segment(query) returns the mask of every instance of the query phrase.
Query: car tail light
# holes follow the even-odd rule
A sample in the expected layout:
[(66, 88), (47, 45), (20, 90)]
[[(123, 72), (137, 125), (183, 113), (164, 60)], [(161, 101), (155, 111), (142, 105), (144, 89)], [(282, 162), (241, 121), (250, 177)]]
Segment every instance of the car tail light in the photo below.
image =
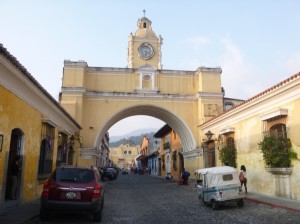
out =
[(94, 188), (93, 192), (93, 196), (91, 197), (96, 198), (100, 198), (101, 196), (101, 187), (102, 189), (101, 185), (97, 184), (96, 185)]
[(47, 182), (45, 182), (43, 186), (42, 196), (44, 197), (48, 197), (49, 195), (49, 183)]
[(219, 191), (220, 196), (222, 197), (223, 196), (223, 192), (221, 188)]

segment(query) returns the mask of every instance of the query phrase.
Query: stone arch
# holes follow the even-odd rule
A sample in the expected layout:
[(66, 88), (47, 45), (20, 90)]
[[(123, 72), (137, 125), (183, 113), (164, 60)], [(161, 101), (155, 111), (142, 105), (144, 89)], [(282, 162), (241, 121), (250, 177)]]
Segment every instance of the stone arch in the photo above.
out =
[(183, 152), (187, 152), (196, 149), (196, 143), (195, 138), (192, 133), (187, 124), (179, 117), (170, 111), (163, 108), (151, 105), (137, 105), (139, 106), (134, 106), (126, 108), (116, 113), (101, 127), (94, 144), (95, 148), (101, 144), (101, 140), (112, 125), (113, 125), (117, 122), (127, 117), (138, 115), (145, 115), (154, 117), (159, 119), (165, 122), (177, 132), (180, 137), (182, 146), (183, 148)]

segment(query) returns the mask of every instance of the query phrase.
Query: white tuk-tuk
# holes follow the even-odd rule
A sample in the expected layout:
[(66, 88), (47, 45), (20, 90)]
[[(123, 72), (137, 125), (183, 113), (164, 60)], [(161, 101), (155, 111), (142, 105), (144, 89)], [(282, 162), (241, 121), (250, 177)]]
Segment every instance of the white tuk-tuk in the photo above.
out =
[(238, 207), (243, 207), (244, 203), (244, 196), (241, 190), (240, 183), (237, 170), (235, 168), (227, 166), (220, 167), (215, 167), (200, 169), (194, 172), (197, 177), (197, 181), (198, 195), (199, 199), (202, 199), (203, 203), (206, 204), (211, 205), (214, 210), (218, 209), (222, 204), (229, 203), (237, 203)]

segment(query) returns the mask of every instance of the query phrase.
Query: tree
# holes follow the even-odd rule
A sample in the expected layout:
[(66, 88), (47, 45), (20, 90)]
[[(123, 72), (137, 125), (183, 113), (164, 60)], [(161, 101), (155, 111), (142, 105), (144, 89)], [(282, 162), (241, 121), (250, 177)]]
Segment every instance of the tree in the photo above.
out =
[(237, 155), (237, 151), (234, 144), (226, 146), (225, 146), (219, 150), (219, 158), (223, 164), (233, 167), (237, 168), (236, 159)]
[(267, 167), (275, 168), (275, 167), (279, 168), (286, 167), (291, 167), (291, 160), (294, 159), (298, 159), (297, 157), (297, 153), (293, 151), (292, 150), (292, 146), (291, 142), (289, 138), (280, 136), (272, 135), (265, 135), (263, 139), (258, 145), (260, 150), (263, 154), (263, 158), (265, 163)]

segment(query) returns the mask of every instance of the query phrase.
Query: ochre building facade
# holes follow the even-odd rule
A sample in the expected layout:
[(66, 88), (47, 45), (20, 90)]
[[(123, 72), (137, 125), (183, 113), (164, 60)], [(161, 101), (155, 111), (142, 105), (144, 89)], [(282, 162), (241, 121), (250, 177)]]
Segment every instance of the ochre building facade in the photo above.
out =
[[(216, 154), (215, 162), (217, 166), (223, 165), (219, 158), (219, 155), (222, 149), (229, 144), (236, 148), (236, 156), (237, 170), (242, 165), (246, 166), (247, 172), (247, 178), (248, 192), (255, 192), (274, 196), (300, 200), (300, 191), (299, 186), (300, 176), (298, 171), (300, 168), (300, 160), (291, 160), (291, 166), (285, 167), (273, 167), (267, 166), (264, 160), (263, 155), (259, 147), (259, 143), (263, 140), (264, 136), (272, 134), (290, 139), (292, 146), (292, 151), (296, 152), (300, 159), (300, 121), (299, 117), (300, 107), (300, 72), (254, 96), (242, 103), (226, 111), (222, 114), (209, 121), (199, 125), (202, 141), (202, 159), (205, 160), (204, 153), (210, 150), (215, 150)], [(205, 134), (209, 131), (214, 134), (209, 141)], [(282, 147), (282, 151), (287, 150)]]
[[(210, 119), (223, 111), (224, 103), (224, 96), (221, 84), (221, 68), (214, 68), (200, 67), (194, 71), (172, 70), (164, 70), (162, 63), (162, 50), (163, 38), (154, 33), (151, 22), (148, 18), (143, 17), (138, 20), (136, 32), (129, 35), (128, 40), (128, 68), (96, 67), (90, 67), (85, 61), (65, 61), (60, 100), (61, 105), (69, 112), (82, 127), (81, 134), (84, 140), (85, 147), (97, 149), (105, 133), (117, 122), (127, 117), (137, 115), (147, 115), (160, 119), (168, 124), (180, 137), (184, 160), (189, 160), (185, 164), (187, 170), (194, 170), (203, 164), (198, 160), (201, 146), (200, 135), (197, 125)], [(95, 164), (96, 160), (90, 162)]]
[[(41, 190), (44, 182), (51, 173), (53, 169), (63, 163), (70, 164), (74, 164), (78, 163), (79, 157), (79, 146), (78, 141), (72, 141), (78, 134), (81, 127), (37, 81), (33, 77), (19, 61), (0, 43), (0, 208), (16, 204), (29, 202), (40, 197)], [(16, 191), (12, 193), (12, 164), (17, 156), (20, 156), (19, 171), (13, 176), (17, 176), (17, 186)]]

